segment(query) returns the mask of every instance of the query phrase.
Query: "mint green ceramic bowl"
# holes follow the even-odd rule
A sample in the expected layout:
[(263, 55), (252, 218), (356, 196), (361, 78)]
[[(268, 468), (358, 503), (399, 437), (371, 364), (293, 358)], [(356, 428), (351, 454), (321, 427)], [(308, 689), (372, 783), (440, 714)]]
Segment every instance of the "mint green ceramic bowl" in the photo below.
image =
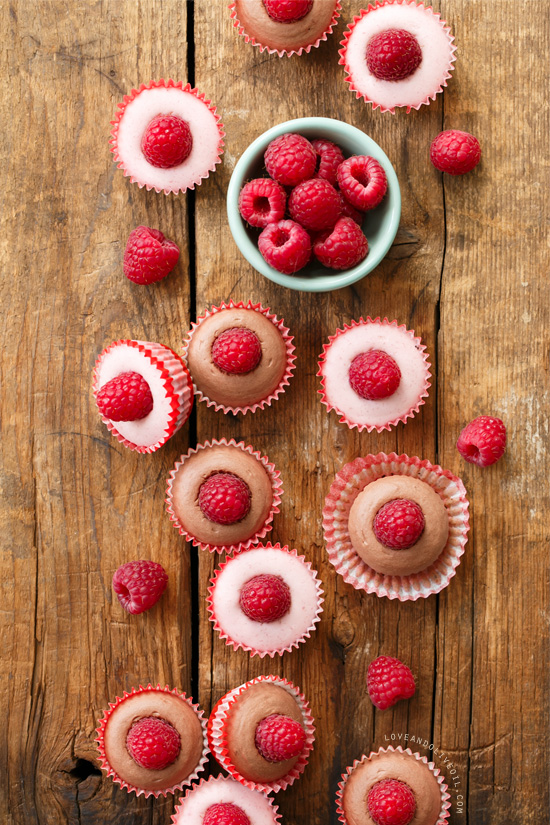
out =
[[(234, 239), (243, 255), (255, 269), (277, 284), (296, 290), (312, 292), (325, 292), (341, 288), (357, 282), (374, 269), (386, 255), (392, 244), (398, 228), (401, 211), (401, 200), (399, 184), (394, 170), (387, 156), (375, 142), (358, 128), (338, 120), (320, 117), (311, 117), (287, 121), (273, 127), (254, 140), (243, 153), (236, 165), (230, 180), (227, 195), (227, 208), (229, 225)], [(286, 275), (277, 271), (264, 260), (257, 247), (258, 230), (247, 226), (240, 216), (238, 205), (239, 194), (242, 187), (249, 179), (266, 176), (263, 161), (263, 155), (268, 144), (275, 138), (287, 132), (298, 133), (309, 139), (324, 138), (333, 141), (343, 149), (345, 155), (368, 155), (377, 159), (385, 170), (388, 181), (388, 191), (382, 203), (372, 211), (365, 213), (363, 229), (369, 243), (368, 256), (358, 266), (343, 272), (329, 271), (314, 259), (305, 268), (295, 275)]]

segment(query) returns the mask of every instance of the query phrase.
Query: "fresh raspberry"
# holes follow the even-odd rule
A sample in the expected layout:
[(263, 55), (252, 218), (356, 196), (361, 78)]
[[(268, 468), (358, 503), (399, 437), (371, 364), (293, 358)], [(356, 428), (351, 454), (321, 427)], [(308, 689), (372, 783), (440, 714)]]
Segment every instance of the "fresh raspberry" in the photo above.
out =
[(377, 512), (373, 522), (373, 531), (378, 541), (386, 547), (397, 550), (407, 549), (415, 545), (423, 533), (425, 525), (424, 515), (421, 508), (416, 502), (406, 499), (394, 499), (383, 505)]
[(176, 115), (170, 114), (164, 115), (160, 114), (153, 118), (148, 125), (142, 138), (141, 147), (143, 153), (148, 162), (152, 165), (159, 168), (171, 168), (179, 165), (189, 156), (193, 144), (193, 140), (189, 124)]
[(145, 418), (153, 408), (153, 397), (148, 383), (141, 375), (135, 372), (126, 372), (120, 374), (102, 386), (96, 396), (96, 402), (102, 416), (113, 421), (133, 421)]
[(291, 218), (308, 230), (316, 231), (333, 228), (341, 214), (341, 197), (334, 187), (327, 181), (320, 178), (314, 178), (302, 182), (293, 189), (288, 199), (288, 207)]
[(249, 818), (243, 809), (232, 803), (216, 803), (207, 808), (202, 821), (202, 825), (251, 825)]
[(285, 581), (278, 575), (262, 574), (249, 579), (243, 586), (240, 595), (240, 606), (245, 615), (252, 620), (263, 623), (269, 623), (284, 617), (290, 608), (291, 600), (290, 589)]
[(296, 757), (302, 752), (306, 737), (305, 732), (301, 724), (289, 717), (277, 714), (273, 714), (265, 718), (258, 723), (255, 733), (255, 745), (262, 757), (269, 762), (279, 762)]
[(311, 257), (311, 240), (306, 230), (296, 222), (289, 220), (284, 220), (268, 225), (261, 233), (258, 240), (258, 248), (266, 262), (280, 272), (287, 274), (292, 274), (303, 268), (309, 261)]
[(159, 599), (166, 589), (168, 581), (168, 576), (161, 564), (148, 560), (139, 560), (125, 563), (118, 568), (113, 575), (112, 586), (122, 606), (131, 614), (139, 614), (151, 608)]
[(136, 721), (129, 729), (126, 740), (126, 746), (130, 755), (137, 764), (147, 769), (158, 771), (162, 770), (174, 762), (177, 758), (181, 749), (181, 741), (179, 733), (170, 723), (160, 717), (145, 717)]
[(313, 4), (313, 0), (263, 0), (266, 11), (270, 18), (277, 22), (284, 23), (291, 23), (299, 21), (308, 14)]
[(246, 374), (257, 368), (262, 356), (262, 350), (260, 340), (254, 331), (243, 327), (233, 327), (225, 330), (216, 338), (212, 346), (211, 353), (213, 362), (218, 369), (229, 374)]
[(378, 79), (388, 81), (397, 81), (405, 79), (414, 73), (422, 61), (422, 52), (419, 44), (415, 36), (406, 30), (390, 29), (379, 33), (372, 38), (367, 45), (366, 54), (366, 60), (369, 71)]
[(326, 180), (334, 186), (337, 181), (337, 172), (338, 166), (344, 161), (344, 156), (341, 148), (332, 142), (324, 139), (312, 140), (312, 145), (318, 156), (319, 163), (315, 177)]
[(352, 219), (356, 223), (361, 227), (365, 216), (365, 213), (357, 209), (340, 193), (339, 193), (341, 200), (341, 217), (347, 217)]
[(364, 259), (368, 253), (368, 242), (360, 227), (352, 218), (342, 217), (336, 223), (333, 229), (321, 233), (316, 239), (313, 245), (313, 250), (316, 257), (323, 265), (329, 268), (339, 270), (347, 270), (354, 266)]
[(468, 424), (461, 432), (456, 445), (459, 452), (464, 459), (481, 467), (489, 466), (499, 460), (505, 452), (506, 444), (506, 429), (504, 423), (499, 418), (488, 416), (479, 416)]
[(384, 170), (378, 161), (369, 156), (352, 156), (339, 165), (337, 174), (339, 186), (345, 198), (354, 206), (362, 211), (367, 211), (376, 207), (382, 200), (387, 190), (387, 178)]
[(250, 510), (251, 502), (251, 493), (247, 484), (241, 478), (231, 473), (219, 472), (211, 475), (201, 484), (199, 491), (199, 507), (207, 519), (217, 524), (228, 525), (234, 524), (244, 519)]
[(416, 813), (416, 801), (414, 793), (406, 783), (396, 779), (384, 779), (373, 785), (367, 796), (367, 805), (370, 816), (376, 825), (409, 825)]
[(376, 707), (382, 710), (388, 709), (402, 699), (409, 699), (415, 694), (415, 685), (414, 678), (409, 668), (398, 659), (392, 657), (380, 656), (369, 664), (367, 675), (367, 689), (371, 700)]
[(164, 278), (174, 269), (178, 261), (180, 252), (178, 247), (174, 242), (169, 240), (158, 230), (143, 226), (139, 226), (130, 233), (124, 254), (123, 269), (125, 276), (136, 284), (151, 284)]
[(401, 379), (401, 371), (394, 358), (384, 351), (374, 349), (359, 354), (354, 358), (350, 366), (348, 376), (351, 387), (358, 395), (367, 400), (377, 400), (389, 397), (398, 389)]
[(241, 216), (249, 225), (256, 227), (264, 227), (271, 223), (284, 219), (286, 204), (286, 192), (280, 184), (269, 178), (259, 178), (246, 183), (240, 193), (238, 205)]
[(286, 186), (295, 186), (301, 182), (312, 177), (315, 173), (316, 167), (317, 155), (310, 142), (300, 134), (286, 133), (271, 141), (266, 150), (264, 156), (265, 167), (271, 178)]
[(479, 163), (481, 156), (481, 149), (477, 138), (469, 133), (457, 130), (446, 130), (438, 135), (432, 142), (430, 149), (430, 158), (432, 163), (437, 170), (453, 175), (460, 175), (468, 173)]

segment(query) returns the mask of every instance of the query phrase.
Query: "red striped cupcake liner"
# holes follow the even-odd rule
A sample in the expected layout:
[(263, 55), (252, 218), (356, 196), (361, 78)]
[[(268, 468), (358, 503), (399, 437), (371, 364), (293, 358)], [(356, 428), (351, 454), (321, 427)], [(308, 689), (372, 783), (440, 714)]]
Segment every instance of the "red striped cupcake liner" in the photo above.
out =
[[(327, 551), (330, 561), (341, 576), (356, 589), (401, 601), (414, 600), (425, 598), (444, 589), (455, 574), (466, 544), (469, 527), (468, 502), (465, 488), (461, 480), (451, 472), (420, 458), (403, 455), (379, 453), (358, 458), (347, 464), (337, 473), (326, 498), (323, 513), (323, 527)], [(449, 534), (446, 546), (436, 561), (425, 570), (405, 576), (391, 576), (378, 573), (366, 564), (354, 549), (350, 539), (348, 523), (351, 506), (359, 494), (370, 483), (382, 477), (392, 475), (407, 475), (427, 483), (443, 499), (449, 518)]]
[(446, 825), (450, 814), (450, 797), (445, 779), (438, 768), (424, 756), (417, 752), (413, 753), (410, 747), (404, 750), (400, 745), (396, 748), (389, 746), (386, 749), (382, 748), (367, 755), (363, 755), (359, 760), (354, 760), (353, 765), (348, 767), (342, 775), (342, 778), (338, 785), (336, 797), (338, 820), (345, 825), (349, 825), (343, 806), (343, 795), (348, 780), (358, 766), (369, 760), (375, 760), (379, 756), (388, 753), (395, 753), (406, 754), (419, 762), (424, 763), (434, 776), (439, 786), (441, 798), (441, 805), (438, 818), (435, 825)]
[[(205, 94), (194, 88), (189, 83), (185, 84), (181, 81), (161, 79), (140, 85), (139, 89), (132, 88), (129, 94), (124, 95), (122, 102), (117, 104), (119, 108), (111, 122), (112, 128), (110, 142), (111, 148), (117, 168), (121, 169), (126, 177), (130, 177), (130, 183), (136, 183), (141, 188), (145, 187), (147, 191), (153, 189), (158, 193), (163, 192), (167, 195), (171, 193), (177, 194), (188, 189), (193, 189), (209, 176), (210, 172), (214, 172), (221, 159), (223, 152), (225, 132), (221, 118), (211, 100), (207, 99)], [(158, 186), (135, 176), (128, 168), (128, 162), (120, 153), (118, 144), (120, 124), (130, 105), (142, 94), (155, 89), (179, 89), (182, 93), (190, 95), (202, 102), (212, 117), (212, 123), (218, 131), (217, 155), (213, 163), (205, 169), (195, 173), (192, 181), (183, 187), (172, 183), (165, 186)], [(144, 130), (148, 124), (144, 123)]]
[(170, 348), (157, 343), (121, 339), (107, 346), (98, 357), (93, 371), (92, 388), (95, 399), (101, 387), (99, 382), (101, 369), (105, 360), (117, 347), (124, 345), (137, 350), (158, 373), (169, 402), (170, 410), (167, 424), (162, 437), (150, 445), (138, 445), (121, 434), (117, 425), (123, 422), (114, 422), (101, 415), (102, 420), (112, 434), (126, 447), (140, 453), (152, 453), (164, 445), (183, 425), (188, 419), (193, 406), (193, 387), (191, 377), (182, 359)]
[[(257, 677), (234, 689), (223, 696), (214, 707), (208, 721), (207, 732), (210, 749), (218, 762), (232, 777), (250, 789), (268, 793), (276, 793), (287, 788), (295, 782), (303, 772), (308, 762), (310, 753), (313, 748), (315, 727), (313, 718), (307, 700), (297, 687), (283, 677), (269, 675)], [(227, 728), (226, 721), (228, 713), (236, 699), (252, 686), (262, 682), (270, 682), (283, 688), (295, 699), (303, 715), (303, 726), (306, 733), (306, 738), (303, 751), (298, 760), (285, 777), (275, 781), (262, 783), (248, 780), (241, 775), (232, 763), (229, 754), (227, 740)]]
[[(145, 687), (133, 688), (130, 692), (124, 691), (122, 697), (116, 697), (113, 703), (109, 702), (109, 708), (104, 711), (104, 715), (99, 721), (99, 725), (96, 731), (97, 736), (94, 740), (97, 744), (99, 755), (100, 766), (114, 782), (129, 793), (133, 792), (138, 796), (143, 795), (146, 799), (150, 796), (159, 797), (174, 793), (181, 790), (187, 785), (191, 785), (205, 768), (209, 752), (207, 740), (207, 725), (202, 709), (183, 693), (175, 689), (171, 689), (167, 686), (163, 687), (159, 684), (155, 686), (149, 684)], [(134, 697), (147, 692), (156, 692), (172, 694), (186, 703), (196, 713), (201, 725), (203, 737), (203, 751), (197, 766), (190, 775), (180, 782), (163, 789), (153, 790), (140, 788), (127, 782), (113, 769), (108, 760), (105, 751), (105, 731), (110, 718), (117, 708)]]
[[(223, 438), (204, 442), (191, 449), (177, 461), (167, 481), (167, 488), (165, 502), (167, 506), (166, 509), (170, 519), (183, 537), (197, 547), (210, 552), (224, 552), (229, 553), (242, 551), (261, 541), (272, 528), (273, 517), (280, 512), (279, 507), (283, 490), (280, 473), (270, 461), (267, 456), (263, 456), (250, 445), (246, 446), (243, 441), (237, 442), (233, 439), (227, 440)], [(179, 469), (186, 460), (200, 451), (218, 445), (233, 446), (246, 452), (262, 463), (271, 481), (273, 496), (271, 510), (263, 525), (253, 536), (246, 540), (235, 544), (225, 545), (215, 545), (199, 540), (184, 528), (173, 508), (173, 483)]]
[(246, 302), (240, 301), (236, 302), (231, 299), (227, 302), (223, 302), (218, 306), (214, 306), (198, 317), (196, 322), (192, 322), (191, 330), (187, 333), (183, 343), (183, 358), (188, 364), (188, 351), (193, 337), (203, 321), (212, 316), (225, 310), (238, 309), (253, 310), (262, 314), (278, 329), (285, 343), (287, 355), (287, 363), (285, 371), (277, 387), (266, 397), (257, 402), (242, 406), (231, 406), (221, 404), (210, 398), (198, 388), (194, 381), (193, 386), (196, 397), (199, 401), (205, 401), (208, 407), (213, 406), (216, 411), (222, 410), (225, 414), (230, 413), (253, 413), (259, 409), (263, 409), (268, 406), (284, 392), (295, 369), (296, 358), (295, 354), (294, 337), (290, 334), (290, 330), (284, 324), (284, 319), (280, 319), (270, 311), (269, 307), (263, 307), (261, 303), (254, 303), (251, 299)]
[[(235, 651), (241, 648), (253, 656), (257, 655), (262, 658), (268, 655), (272, 658), (277, 654), (282, 656), (284, 652), (290, 652), (308, 639), (315, 630), (317, 623), (321, 621), (322, 605), (324, 600), (320, 581), (317, 577), (317, 571), (313, 570), (311, 563), (302, 555), (298, 555), (297, 549), (290, 549), (287, 545), (281, 547), (280, 543), (272, 544), (267, 542), (263, 545), (256, 545), (238, 553), (233, 553), (226, 557), (225, 561), (215, 571), (208, 588), (207, 605), (210, 620), (214, 626), (214, 630), (220, 634), (220, 639), (225, 640), (227, 645), (232, 647)], [(303, 566), (308, 570), (314, 582), (317, 596), (317, 606), (315, 614), (308, 627), (293, 640), (285, 645), (259, 649), (242, 641), (236, 641), (231, 638), (230, 631), (222, 626), (219, 619), (216, 615), (213, 600), (217, 583), (226, 568), (237, 558), (242, 558), (243, 554), (255, 549), (262, 550), (276, 550), (288, 555), (300, 561)], [(269, 632), (269, 628), (262, 624), (264, 631)]]

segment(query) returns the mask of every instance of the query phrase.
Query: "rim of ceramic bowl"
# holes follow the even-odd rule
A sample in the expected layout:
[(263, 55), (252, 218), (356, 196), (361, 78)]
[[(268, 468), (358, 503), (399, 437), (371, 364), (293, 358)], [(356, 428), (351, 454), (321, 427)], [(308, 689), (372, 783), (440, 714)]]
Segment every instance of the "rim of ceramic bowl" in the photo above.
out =
[[(230, 230), (241, 253), (252, 266), (271, 281), (294, 290), (309, 292), (327, 292), (354, 284), (375, 269), (387, 254), (396, 236), (401, 214), (401, 197), (398, 179), (389, 158), (377, 143), (359, 128), (340, 120), (322, 117), (308, 117), (290, 120), (276, 125), (260, 135), (246, 148), (237, 162), (230, 179), (227, 194), (227, 211)], [(266, 262), (248, 233), (238, 208), (239, 193), (245, 181), (251, 178), (260, 161), (259, 154), (263, 152), (271, 140), (287, 132), (299, 132), (306, 137), (323, 138), (342, 144), (345, 151), (373, 156), (383, 167), (389, 180), (385, 206), (386, 214), (382, 222), (383, 226), (379, 231), (383, 237), (377, 240), (373, 249), (369, 238), (369, 254), (360, 264), (346, 271), (334, 274), (306, 275), (286, 275), (277, 271)], [(354, 144), (358, 148), (350, 149), (348, 144)]]

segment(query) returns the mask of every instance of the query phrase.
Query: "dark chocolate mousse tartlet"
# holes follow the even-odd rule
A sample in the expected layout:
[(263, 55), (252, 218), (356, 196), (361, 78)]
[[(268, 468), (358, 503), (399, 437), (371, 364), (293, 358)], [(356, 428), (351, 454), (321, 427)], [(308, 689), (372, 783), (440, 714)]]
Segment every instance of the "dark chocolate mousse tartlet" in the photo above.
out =
[(444, 778), (434, 764), (418, 753), (414, 753), (409, 749), (389, 747), (380, 749), (355, 761), (342, 776), (337, 793), (337, 812), (343, 825), (378, 825), (386, 820), (388, 810), (394, 811), (396, 818), (391, 821), (399, 821), (400, 825), (445, 825), (449, 815), (450, 802)]
[(279, 473), (267, 458), (243, 442), (221, 439), (199, 445), (178, 460), (167, 482), (167, 512), (181, 534), (196, 546), (211, 552), (240, 551), (262, 539), (271, 528), (273, 515), (279, 512), (282, 484)]
[(191, 374), (198, 399), (226, 413), (253, 412), (271, 404), (283, 392), (291, 377), (295, 362), (293, 339), (283, 321), (260, 304), (228, 301), (207, 311), (194, 323), (184, 342), (184, 356)]
[(124, 694), (122, 698), (117, 697), (105, 712), (97, 730), (97, 739), (101, 766), (113, 780), (128, 791), (148, 797), (173, 793), (191, 783), (203, 769), (207, 758), (206, 727), (202, 711), (184, 694), (166, 687), (148, 685)]
[(235, 779), (251, 789), (268, 793), (283, 790), (294, 782), (302, 773), (307, 763), (314, 739), (313, 719), (306, 699), (294, 685), (281, 677), (271, 675), (258, 677), (232, 690), (220, 699), (213, 710), (208, 723), (208, 739), (210, 747), (217, 760)]

